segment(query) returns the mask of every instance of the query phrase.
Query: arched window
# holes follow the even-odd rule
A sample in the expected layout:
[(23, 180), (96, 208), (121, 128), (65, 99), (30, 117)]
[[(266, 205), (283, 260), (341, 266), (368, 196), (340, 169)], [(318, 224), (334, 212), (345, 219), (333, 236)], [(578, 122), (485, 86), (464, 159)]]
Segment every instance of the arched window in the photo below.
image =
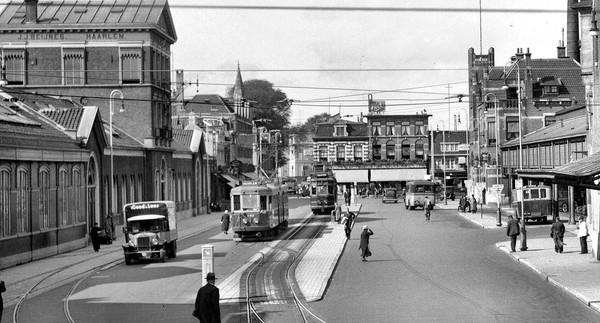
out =
[(381, 143), (377, 140), (376, 139), (373, 143), (373, 160), (381, 160)]
[(7, 166), (2, 165), (0, 168), (0, 237), (6, 236), (10, 235), (11, 222), (10, 213), (10, 181), (11, 169)]
[(17, 233), (24, 233), (29, 232), (29, 217), (30, 215), (29, 204), (30, 178), (29, 169), (25, 166), (17, 168), (17, 180), (16, 184), (17, 194)]
[(68, 170), (66, 166), (62, 166), (59, 168), (58, 185), (58, 207), (59, 225), (65, 226), (69, 224), (68, 214), (68, 204), (69, 200), (68, 191), (69, 180), (68, 175)]
[(408, 140), (404, 140), (401, 144), (401, 155), (402, 159), (409, 159), (411, 158), (410, 149), (410, 143)]
[(81, 197), (82, 191), (81, 193), (82, 185), (81, 176), (81, 172), (79, 167), (75, 166), (72, 171), (72, 177), (73, 203), (72, 205), (74, 206), (72, 212), (70, 212), (71, 219), (71, 223), (77, 223), (84, 222), (84, 219), (82, 218), (83, 214), (80, 210), (81, 210)]
[(39, 216), (39, 223), (40, 229), (47, 229), (50, 225), (49, 221), (50, 189), (50, 175), (48, 166), (42, 165), (39, 169), (39, 180), (40, 200), (39, 207), (40, 205)]
[(418, 159), (424, 159), (424, 142), (421, 140), (417, 140), (415, 143), (415, 158)]
[(393, 140), (390, 140), (386, 142), (386, 158), (390, 160), (394, 160), (395, 158), (395, 144)]

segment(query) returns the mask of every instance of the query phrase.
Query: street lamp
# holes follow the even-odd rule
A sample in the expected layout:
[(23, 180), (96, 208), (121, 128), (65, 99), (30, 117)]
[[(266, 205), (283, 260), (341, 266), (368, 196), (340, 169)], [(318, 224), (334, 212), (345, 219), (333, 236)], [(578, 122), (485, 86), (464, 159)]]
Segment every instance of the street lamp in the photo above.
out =
[(469, 131), (469, 125), (470, 121), (468, 112), (466, 109), (462, 108), (459, 110), (458, 117), (458, 121), (459, 125), (461, 123), (460, 116), (460, 112), (463, 111), (465, 112), (466, 122), (466, 144), (468, 145), (466, 163), (466, 171), (467, 177), (468, 179), (470, 174), (469, 171), (469, 166), (470, 152)]
[(278, 145), (280, 142), (281, 138), (281, 134), (280, 130), (273, 130), (270, 132), (273, 132), (275, 137), (275, 165), (276, 177), (278, 180), (279, 176), (278, 159)]
[[(518, 105), (517, 103), (518, 111), (519, 139), (519, 169), (523, 169), (523, 158), (522, 135), (522, 128), (521, 87), (520, 76), (519, 59), (517, 59), (513, 62), (508, 62), (504, 67), (504, 84), (502, 87), (503, 90), (508, 90), (509, 86), (506, 82), (506, 79), (515, 68), (517, 69), (517, 93)], [(522, 178), (520, 178), (521, 214), (521, 223), (522, 221), (521, 230), (521, 246), (520, 251), (527, 251), (526, 224), (524, 212), (523, 193), (523, 183)], [(511, 65), (510, 66), (507, 74), (507, 66)]]
[(218, 151), (217, 148), (217, 142), (216, 138), (217, 134), (217, 131), (213, 129), (211, 133), (212, 133), (212, 143), (213, 153), (212, 160), (213, 158), (212, 165), (212, 191), (211, 204), (213, 203), (212, 202), (217, 200), (217, 189), (216, 184), (217, 180), (216, 167), (217, 160), (216, 155)]
[(110, 200), (111, 202), (110, 213), (112, 217), (114, 206), (116, 205), (115, 201), (114, 184), (114, 169), (113, 136), (113, 126), (114, 104), (114, 99), (117, 94), (121, 100), (121, 107), (119, 110), (121, 113), (125, 111), (123, 103), (123, 93), (119, 90), (113, 90), (110, 94), (109, 107), (110, 105), (109, 118), (109, 133), (110, 155), (110, 193), (111, 191)]
[[(496, 185), (500, 184), (499, 183), (499, 166), (498, 162), (499, 158), (498, 150), (499, 142), (499, 129), (498, 114), (497, 97), (492, 93), (487, 93), (484, 98), (485, 101), (488, 102), (488, 95), (493, 97), (495, 117), (495, 132), (496, 136), (495, 140), (496, 150), (495, 154), (496, 156)], [(496, 191), (497, 203), (497, 226), (502, 226), (501, 218), (500, 199), (501, 195), (500, 191)], [(487, 106), (484, 112), (487, 113)], [(497, 187), (496, 190), (500, 190)]]
[[(441, 149), (443, 154), (443, 175), (444, 195), (444, 204), (447, 205), (447, 193), (446, 188), (447, 190), (446, 183), (446, 156), (445, 152), (446, 148), (445, 143), (445, 124), (443, 120), (438, 120), (438, 125), (441, 121), (443, 125), (442, 137), (443, 141), (442, 148), (444, 149)], [(439, 127), (437, 130), (439, 131)]]

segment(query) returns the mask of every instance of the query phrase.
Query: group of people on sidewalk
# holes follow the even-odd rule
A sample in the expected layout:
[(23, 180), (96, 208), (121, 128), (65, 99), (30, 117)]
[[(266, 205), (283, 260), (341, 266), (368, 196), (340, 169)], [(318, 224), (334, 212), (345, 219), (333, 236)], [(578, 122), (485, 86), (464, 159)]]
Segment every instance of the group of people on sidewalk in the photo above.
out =
[[(560, 216), (555, 216), (555, 222), (551, 225), (550, 236), (554, 242), (554, 248), (556, 253), (563, 253), (565, 243), (564, 242), (565, 226), (560, 220)], [(517, 220), (513, 218), (513, 215), (508, 215), (508, 221), (506, 231), (511, 240), (511, 252), (516, 252), (516, 240), (521, 232), (519, 224)], [(580, 241), (581, 254), (588, 254), (587, 242), (587, 238), (589, 235), (587, 224), (584, 217), (580, 216), (578, 220), (578, 231), (577, 236)]]
[(469, 212), (473, 213), (477, 212), (477, 201), (473, 193), (470, 198), (467, 198), (466, 194), (462, 196), (461, 197), (459, 201), (459, 211), (464, 212)]

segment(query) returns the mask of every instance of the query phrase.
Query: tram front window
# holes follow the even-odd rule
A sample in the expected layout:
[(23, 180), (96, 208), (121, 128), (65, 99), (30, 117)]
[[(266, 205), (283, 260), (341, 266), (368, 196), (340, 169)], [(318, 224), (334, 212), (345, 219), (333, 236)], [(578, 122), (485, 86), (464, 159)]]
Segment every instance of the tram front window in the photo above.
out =
[(259, 210), (259, 202), (258, 195), (254, 195), (252, 194), (250, 195), (242, 195), (242, 210), (244, 211), (248, 211)]
[(317, 185), (316, 188), (316, 194), (333, 194), (333, 186), (329, 185)]

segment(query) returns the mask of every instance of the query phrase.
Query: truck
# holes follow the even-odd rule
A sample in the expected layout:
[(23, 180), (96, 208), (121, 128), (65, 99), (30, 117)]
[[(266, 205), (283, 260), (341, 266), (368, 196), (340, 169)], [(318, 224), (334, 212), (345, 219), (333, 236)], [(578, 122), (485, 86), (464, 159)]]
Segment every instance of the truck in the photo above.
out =
[(177, 233), (176, 214), (175, 210), (176, 206), (173, 201), (145, 201), (126, 204), (123, 208), (125, 223), (123, 230), (125, 237), (125, 242), (122, 246), (126, 265), (130, 265), (132, 260), (159, 260), (164, 263), (166, 257), (175, 258), (177, 249)]

